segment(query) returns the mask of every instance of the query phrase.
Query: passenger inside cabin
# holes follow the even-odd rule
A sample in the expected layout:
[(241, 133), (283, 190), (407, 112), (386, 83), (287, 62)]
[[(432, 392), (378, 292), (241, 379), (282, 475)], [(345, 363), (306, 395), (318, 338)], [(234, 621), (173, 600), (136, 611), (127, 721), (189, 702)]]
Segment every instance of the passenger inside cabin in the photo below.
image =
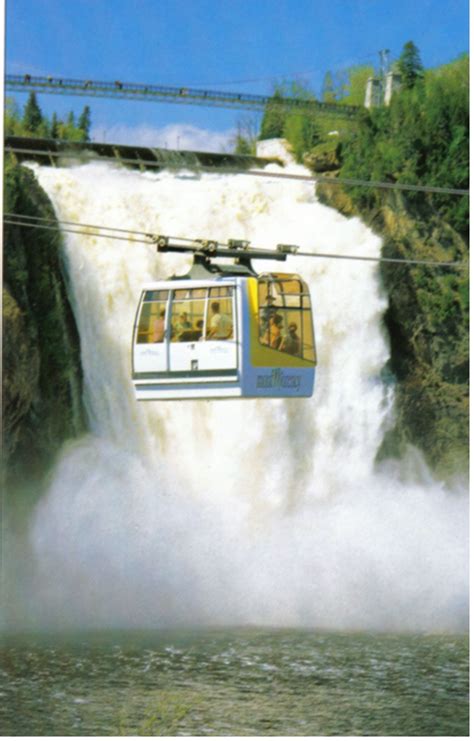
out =
[(297, 333), (297, 324), (293, 322), (288, 325), (288, 332), (283, 339), (280, 349), (284, 352), (294, 355), (301, 355), (301, 342), (299, 337)]
[[(261, 337), (265, 337), (268, 333), (270, 318), (276, 314), (276, 307), (274, 306), (275, 298), (269, 293), (266, 298), (266, 305), (261, 309), (260, 318), (260, 331)], [(265, 343), (268, 344), (268, 341)]]
[(270, 347), (274, 349), (279, 349), (282, 342), (282, 331), (281, 333), (282, 318), (279, 314), (275, 314), (270, 317), (268, 334)]
[(188, 318), (188, 316), (187, 312), (182, 312), (179, 316), (179, 321), (177, 325), (177, 330), (178, 332), (182, 332), (186, 330), (192, 329), (192, 325)]
[(155, 343), (159, 342), (163, 342), (165, 333), (165, 318), (166, 312), (164, 309), (160, 311), (159, 317), (155, 318), (153, 322), (152, 331), (152, 342)]
[(233, 329), (232, 322), (228, 315), (220, 312), (220, 303), (216, 301), (211, 303), (211, 310), (212, 314), (207, 332), (206, 338), (220, 340), (229, 339), (232, 335)]
[(181, 333), (179, 338), (181, 342), (193, 342), (198, 341), (202, 339), (203, 328), (204, 324), (203, 320), (198, 320), (195, 325), (195, 329), (186, 329)]

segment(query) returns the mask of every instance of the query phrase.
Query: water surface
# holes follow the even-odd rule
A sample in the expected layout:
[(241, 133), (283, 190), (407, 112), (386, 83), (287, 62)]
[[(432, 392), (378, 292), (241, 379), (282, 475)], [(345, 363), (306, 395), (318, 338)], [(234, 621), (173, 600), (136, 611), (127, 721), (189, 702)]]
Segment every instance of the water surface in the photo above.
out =
[(60, 735), (247, 735), (266, 736), (371, 735), (468, 735), (468, 638), (464, 636), (353, 634), (328, 634), (297, 630), (232, 630), (129, 632), (99, 632), (70, 636), (3, 636), (0, 646), (0, 725), (3, 735), (47, 736)]

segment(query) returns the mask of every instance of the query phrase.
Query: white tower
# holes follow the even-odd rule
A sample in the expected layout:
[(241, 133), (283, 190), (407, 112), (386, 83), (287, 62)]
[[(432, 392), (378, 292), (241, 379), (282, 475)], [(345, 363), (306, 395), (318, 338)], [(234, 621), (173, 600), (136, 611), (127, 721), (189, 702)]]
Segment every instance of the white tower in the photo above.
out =
[(382, 101), (383, 89), (382, 81), (376, 77), (369, 77), (367, 81), (366, 87), (365, 98), (364, 106), (369, 109), (375, 106), (380, 106)]
[(401, 75), (395, 68), (389, 71), (385, 80), (384, 103), (385, 105), (389, 105), (391, 99), (394, 92), (400, 88), (401, 84)]

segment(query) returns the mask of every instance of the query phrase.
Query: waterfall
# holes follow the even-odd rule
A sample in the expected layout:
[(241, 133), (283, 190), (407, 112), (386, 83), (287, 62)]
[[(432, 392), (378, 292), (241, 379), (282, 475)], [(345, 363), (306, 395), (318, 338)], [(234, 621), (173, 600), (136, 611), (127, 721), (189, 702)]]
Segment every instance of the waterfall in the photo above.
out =
[[(154, 627), (184, 625), (252, 625), (314, 627), (323, 629), (456, 630), (467, 626), (467, 498), (434, 481), (416, 450), (404, 461), (375, 465), (376, 453), (392, 419), (393, 389), (380, 379), (389, 355), (382, 319), (387, 304), (376, 263), (294, 257), (287, 269), (301, 274), (311, 287), (319, 362), (313, 399), (204, 401), (136, 403), (130, 378), (131, 334), (141, 283), (185, 271), (191, 260), (185, 256), (158, 255), (152, 246), (67, 233), (65, 247), (72, 302), (80, 334), (90, 433), (63, 449), (47, 493), (37, 508), (30, 535), (35, 561), (34, 618), (41, 624), (94, 627)], [(52, 201), (59, 219), (182, 237), (250, 239), (254, 246), (273, 248), (278, 243), (299, 244), (304, 251), (379, 256), (381, 241), (357, 218), (348, 219), (318, 202), (312, 184), (243, 175), (138, 172), (92, 163), (71, 168), (32, 167)], [(281, 270), (277, 263), (255, 263), (256, 270)]]

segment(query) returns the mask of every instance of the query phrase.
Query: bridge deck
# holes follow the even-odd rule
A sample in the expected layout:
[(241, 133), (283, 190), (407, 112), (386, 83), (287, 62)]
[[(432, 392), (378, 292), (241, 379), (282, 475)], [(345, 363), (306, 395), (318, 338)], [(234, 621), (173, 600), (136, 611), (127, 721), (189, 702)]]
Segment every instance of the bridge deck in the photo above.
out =
[(157, 85), (148, 85), (135, 83), (83, 80), (77, 79), (45, 77), (29, 75), (9, 75), (5, 79), (6, 89), (19, 92), (34, 91), (38, 93), (95, 97), (122, 98), (132, 100), (213, 106), (261, 111), (269, 104), (286, 108), (305, 110), (313, 110), (320, 114), (346, 118), (354, 116), (360, 111), (360, 107), (334, 103), (328, 103), (300, 98), (278, 97), (278, 98), (260, 95)]

